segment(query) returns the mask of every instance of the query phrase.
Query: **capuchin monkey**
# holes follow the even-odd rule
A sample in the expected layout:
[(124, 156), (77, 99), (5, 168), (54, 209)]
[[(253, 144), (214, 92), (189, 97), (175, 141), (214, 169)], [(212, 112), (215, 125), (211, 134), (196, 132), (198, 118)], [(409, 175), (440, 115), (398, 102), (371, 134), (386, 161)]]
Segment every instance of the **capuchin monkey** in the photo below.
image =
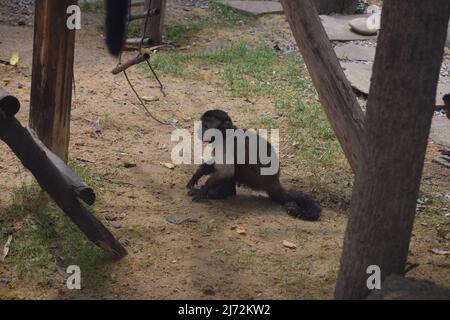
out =
[[(259, 151), (257, 157), (257, 163), (253, 164), (249, 161), (250, 140), (246, 136), (245, 140), (245, 160), (243, 164), (239, 164), (237, 160), (238, 155), (236, 151), (239, 147), (235, 141), (234, 164), (227, 164), (205, 163), (201, 165), (192, 177), (187, 186), (189, 190), (188, 195), (192, 197), (193, 201), (199, 201), (203, 199), (224, 199), (230, 196), (236, 195), (236, 184), (246, 186), (254, 190), (261, 191), (265, 191), (274, 202), (284, 205), (288, 214), (296, 218), (311, 221), (315, 221), (319, 219), (321, 211), (321, 207), (313, 198), (302, 192), (298, 191), (287, 191), (281, 186), (279, 178), (280, 175), (279, 166), (274, 174), (270, 175), (263, 175), (261, 169), (268, 166), (261, 164)], [(234, 125), (227, 113), (221, 110), (210, 110), (203, 114), (201, 118), (202, 124), (201, 138), (204, 142), (213, 143), (215, 138), (209, 139), (205, 135), (206, 130), (211, 129), (217, 129), (222, 133), (224, 145), (226, 140), (226, 134), (227, 130), (239, 130)], [(203, 176), (209, 176), (205, 184), (200, 188), (195, 188), (198, 182)], [(274, 152), (269, 142), (258, 135), (258, 147), (261, 138), (263, 143), (267, 143), (267, 151)], [(224, 152), (226, 154), (226, 146), (223, 146)]]
[(128, 12), (129, 4), (129, 0), (105, 0), (106, 14), (106, 18), (105, 22), (106, 28), (106, 41), (109, 52), (114, 56), (118, 56), (122, 50), (124, 44), (126, 33), (126, 23)]

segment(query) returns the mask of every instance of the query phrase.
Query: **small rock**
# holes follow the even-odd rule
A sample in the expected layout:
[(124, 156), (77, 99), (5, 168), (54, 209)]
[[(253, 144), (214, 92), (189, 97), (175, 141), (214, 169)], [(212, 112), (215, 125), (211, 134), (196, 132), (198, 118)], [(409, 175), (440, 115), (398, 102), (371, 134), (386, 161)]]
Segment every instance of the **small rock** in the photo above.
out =
[(239, 235), (246, 235), (247, 233), (246, 229), (245, 229), (242, 227), (238, 227), (237, 226), (236, 231)]
[(135, 163), (125, 162), (123, 164), (124, 169), (125, 168), (133, 168), (137, 166)]
[(114, 221), (109, 221), (110, 225), (117, 229), (118, 229), (122, 228), (122, 224), (118, 223), (120, 222)]
[(146, 96), (142, 97), (142, 100), (146, 102), (152, 102), (159, 101), (159, 97), (153, 96)]
[(214, 289), (210, 288), (212, 287), (208, 287), (203, 289), (203, 294), (211, 296), (214, 296), (216, 294)]
[(359, 34), (368, 36), (375, 35), (378, 33), (378, 27), (377, 29), (375, 25), (374, 28), (370, 28), (370, 24), (368, 22), (368, 18), (357, 18), (349, 22), (349, 24), (352, 30)]
[(282, 244), (283, 244), (284, 247), (291, 249), (296, 249), (297, 247), (297, 245), (291, 242), (284, 240)]
[(9, 277), (5, 276), (3, 278), (2, 276), (1, 282), (5, 285), (9, 285), (11, 281), (11, 279)]
[(117, 283), (117, 276), (113, 273), (111, 273), (110, 278), (111, 282), (113, 283)]

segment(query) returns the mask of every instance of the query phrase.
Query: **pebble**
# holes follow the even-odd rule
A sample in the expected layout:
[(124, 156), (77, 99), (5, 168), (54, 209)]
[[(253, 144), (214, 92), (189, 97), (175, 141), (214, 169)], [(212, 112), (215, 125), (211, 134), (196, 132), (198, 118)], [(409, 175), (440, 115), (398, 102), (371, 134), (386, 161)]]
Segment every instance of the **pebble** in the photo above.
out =
[(296, 249), (297, 247), (297, 245), (291, 242), (284, 240), (282, 244), (283, 244), (284, 247), (291, 249)]
[(5, 276), (1, 278), (1, 282), (5, 285), (9, 285), (11, 281), (11, 279), (9, 277)]
[(120, 222), (114, 221), (109, 221), (110, 225), (117, 229), (118, 229), (122, 228), (122, 224), (118, 223)]

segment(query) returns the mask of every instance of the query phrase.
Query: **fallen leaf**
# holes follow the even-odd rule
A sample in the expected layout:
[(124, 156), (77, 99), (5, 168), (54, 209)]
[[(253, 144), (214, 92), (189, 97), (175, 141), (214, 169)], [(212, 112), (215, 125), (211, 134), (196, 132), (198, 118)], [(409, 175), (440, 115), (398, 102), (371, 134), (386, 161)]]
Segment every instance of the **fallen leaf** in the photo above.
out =
[(0, 261), (3, 262), (5, 262), (5, 260), (9, 252), (10, 245), (12, 241), (12, 235), (9, 235), (9, 236), (5, 244), (3, 250), (1, 258), (0, 256)]
[(175, 165), (171, 163), (167, 163), (161, 162), (160, 164), (165, 167), (172, 170), (175, 168)]
[(436, 249), (431, 249), (430, 251), (435, 254), (440, 255), (450, 255), (450, 251), (446, 250)]
[(291, 249), (296, 249), (297, 247), (297, 245), (291, 242), (284, 240), (282, 244), (283, 244), (284, 247)]
[(11, 57), (9, 62), (11, 66), (17, 66), (17, 63), (18, 65), (20, 59), (19, 52), (14, 52)]
[(246, 235), (247, 233), (246, 229), (245, 229), (241, 227), (237, 227), (236, 230), (236, 232), (240, 235)]

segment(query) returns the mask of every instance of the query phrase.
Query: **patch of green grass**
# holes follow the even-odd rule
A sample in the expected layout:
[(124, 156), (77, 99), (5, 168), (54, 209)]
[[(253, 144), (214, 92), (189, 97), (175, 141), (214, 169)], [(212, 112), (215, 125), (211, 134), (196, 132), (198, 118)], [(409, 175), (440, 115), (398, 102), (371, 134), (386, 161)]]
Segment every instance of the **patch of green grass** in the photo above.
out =
[(187, 43), (191, 40), (195, 38), (199, 33), (209, 25), (209, 20), (201, 20), (199, 21), (194, 21), (189, 24), (178, 24), (166, 26), (165, 31), (167, 38), (176, 42), (177, 43)]
[[(0, 226), (0, 239), (3, 244), (11, 233), (13, 237), (9, 254), (6, 260), (6, 265), (12, 276), (39, 284), (50, 283), (53, 277), (60, 278), (56, 271), (56, 260), (62, 260), (63, 264), (59, 266), (63, 269), (71, 264), (80, 266), (82, 273), (82, 282), (83, 288), (99, 288), (104, 283), (106, 270), (104, 253), (86, 238), (64, 213), (34, 184), (30, 185), (24, 183), (13, 192), (10, 202), (6, 207), (0, 208), (0, 213), (3, 219), (8, 222)], [(70, 163), (79, 176), (91, 185), (95, 186), (98, 182), (92, 179), (92, 175), (87, 167), (82, 167), (76, 160)]]
[(215, 21), (216, 25), (228, 27), (233, 26), (239, 26), (243, 24), (252, 25), (256, 22), (256, 18), (249, 15), (245, 15), (230, 7), (216, 0), (210, 1), (210, 10), (214, 13)]
[(182, 44), (188, 43), (192, 40), (197, 38), (198, 34), (204, 30), (208, 30), (210, 31), (219, 28), (233, 28), (240, 27), (243, 25), (254, 25), (256, 21), (254, 17), (242, 14), (230, 7), (223, 4), (218, 1), (210, 1), (210, 11), (212, 12), (213, 18), (210, 17), (194, 20), (189, 23), (179, 23), (172, 25), (165, 26), (165, 34), (167, 38), (177, 43)]
[(98, 0), (96, 1), (83, 1), (80, 6), (82, 12), (88, 12), (99, 13), (104, 11), (104, 2), (102, 1)]
[(219, 249), (215, 249), (211, 252), (214, 254), (220, 256), (229, 256), (230, 254), (231, 253), (227, 250), (222, 248), (217, 248)]
[(244, 96), (259, 93), (265, 90), (270, 90), (274, 84), (272, 81), (278, 58), (277, 53), (272, 49), (266, 46), (259, 46), (253, 49), (248, 47), (244, 44), (236, 44), (215, 52), (171, 53), (158, 54), (153, 61), (157, 69), (163, 72), (177, 76), (186, 76), (189, 68), (195, 63), (199, 63), (213, 67), (217, 67), (218, 72), (222, 77), (228, 90), (235, 96)]
[(140, 38), (142, 37), (141, 26), (141, 20), (134, 20), (130, 22), (128, 26), (127, 35), (130, 38)]
[(250, 248), (245, 248), (241, 250), (241, 255), (239, 258), (239, 262), (243, 264), (248, 264), (252, 261), (256, 254), (256, 252), (254, 249)]
[[(309, 166), (311, 170), (327, 170), (333, 175), (337, 168), (344, 168), (345, 174), (345, 184), (352, 180), (349, 167), (334, 133), (328, 121), (321, 105), (311, 79), (300, 56), (293, 54), (286, 54), (282, 55), (269, 46), (263, 45), (252, 48), (245, 44), (238, 43), (214, 52), (162, 53), (155, 56), (154, 63), (158, 71), (180, 77), (194, 77), (199, 71), (195, 69), (197, 64), (206, 65), (222, 79), (223, 89), (235, 97), (257, 96), (263, 96), (273, 99), (277, 110), (284, 115), (279, 121), (274, 121), (273, 117), (269, 116), (260, 118), (261, 125), (267, 127), (277, 127), (280, 121), (287, 124), (287, 133), (298, 145), (297, 155), (304, 164)], [(323, 172), (313, 172), (317, 177), (323, 176)], [(343, 175), (335, 178), (342, 181)], [(342, 194), (341, 190), (336, 190), (336, 194)], [(324, 182), (317, 181), (318, 185)]]

